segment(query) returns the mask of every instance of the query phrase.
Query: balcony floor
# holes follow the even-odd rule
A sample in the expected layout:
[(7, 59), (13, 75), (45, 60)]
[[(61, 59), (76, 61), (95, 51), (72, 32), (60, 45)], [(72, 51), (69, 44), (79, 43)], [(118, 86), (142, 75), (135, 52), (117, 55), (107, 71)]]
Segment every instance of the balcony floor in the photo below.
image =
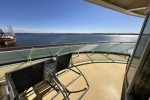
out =
[[(89, 90), (88, 90), (82, 98), (82, 100), (120, 100), (122, 88), (124, 75), (126, 66), (127, 65), (122, 63), (104, 62), (90, 63), (88, 64), (84, 64), (77, 67), (82, 71), (82, 72), (85, 76), (90, 86)], [(56, 92), (53, 90), (47, 85), (43, 87), (43, 88), (29, 96), (27, 100), (49, 100)], [(83, 89), (86, 85), (84, 80), (82, 77), (78, 79), (67, 88), (70, 90), (76, 90)], [(69, 71), (69, 72), (59, 77), (59, 78), (62, 82), (62, 83), (66, 85), (69, 82), (74, 78), (75, 78), (75, 74), (73, 72)], [(77, 100), (77, 99), (80, 95), (83, 92), (78, 92), (80, 93), (73, 93), (69, 95), (70, 99), (73, 100)], [(61, 94), (54, 99), (58, 100), (62, 100), (63, 98)], [(4, 100), (7, 98), (3, 97), (2, 100)], [(81, 61), (83, 59), (78, 59), (79, 62), (79, 60)], [(2, 86), (1, 89), (2, 91)]]
[(86, 77), (89, 83), (90, 87), (89, 91), (87, 92), (83, 98), (85, 100), (103, 100), (120, 100), (122, 87), (123, 83), (123, 81), (125, 70), (125, 64), (108, 63), (96, 63), (94, 64), (90, 64), (79, 67), (82, 71)]
[[(86, 78), (90, 86), (89, 90), (87, 92), (83, 97), (82, 100), (120, 100), (122, 87), (123, 81), (125, 70), (125, 64), (109, 63), (96, 63), (92, 64), (88, 64), (77, 67), (82, 71)], [(76, 83), (69, 86), (69, 89), (72, 90), (77, 90), (75, 89), (83, 87), (86, 85), (84, 84), (83, 86), (83, 79), (79, 80), (77, 80), (77, 85)], [(71, 100), (76, 100), (79, 96), (79, 94), (74, 94), (70, 95)], [(66, 75), (69, 77), (64, 77), (64, 79), (62, 75), (62, 77), (64, 82), (65, 82), (69, 79), (71, 75)], [(50, 97), (44, 97), (48, 99)], [(57, 99), (59, 100), (59, 98)]]

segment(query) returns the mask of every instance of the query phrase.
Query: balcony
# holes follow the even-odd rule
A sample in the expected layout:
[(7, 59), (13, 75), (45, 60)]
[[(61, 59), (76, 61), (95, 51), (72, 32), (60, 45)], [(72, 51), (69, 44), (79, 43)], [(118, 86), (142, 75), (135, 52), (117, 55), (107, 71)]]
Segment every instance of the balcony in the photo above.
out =
[[(72, 57), (72, 63), (78, 67), (83, 73), (87, 79), (88, 82), (90, 86), (90, 88), (83, 97), (82, 99), (85, 100), (91, 99), (98, 100), (120, 100), (124, 76), (126, 68), (126, 64), (127, 64), (130, 58), (130, 54), (132, 54), (133, 49), (135, 45), (135, 43), (106, 43), (102, 42), (104, 43), (79, 43), (73, 44), (49, 45), (42, 46), (26, 47), (14, 48), (9, 48), (1, 49), (0, 56), (4, 56), (0, 59), (1, 68), (0, 66), (0, 89), (1, 91), (0, 96), (2, 100), (5, 100), (4, 88), (6, 84), (5, 80), (4, 73), (9, 71), (27, 66), (27, 65), (36, 63), (42, 60), (47, 61), (48, 62), (47, 67), (50, 67), (53, 63), (52, 59), (55, 60), (56, 56), (59, 55), (69, 52), (74, 52), (73, 56)], [(49, 86), (45, 86), (41, 89), (38, 90), (40, 91), (29, 93), (31, 94), (26, 97), (30, 100), (42, 100), (40, 99), (46, 100), (51, 98), (55, 93)], [(79, 78), (78, 80), (73, 83), (74, 84), (67, 87), (71, 90), (72, 90), (84, 87), (85, 86), (85, 82), (81, 79)], [(62, 80), (63, 84), (67, 84), (74, 76), (74, 74), (70, 72), (68, 72), (58, 77)], [(71, 100), (76, 100), (81, 93), (77, 93), (71, 94), (69, 96)], [(54, 99), (58, 100), (63, 99), (62, 95), (60, 94)], [(7, 51), (5, 50), (10, 50), (11, 49), (11, 51)]]

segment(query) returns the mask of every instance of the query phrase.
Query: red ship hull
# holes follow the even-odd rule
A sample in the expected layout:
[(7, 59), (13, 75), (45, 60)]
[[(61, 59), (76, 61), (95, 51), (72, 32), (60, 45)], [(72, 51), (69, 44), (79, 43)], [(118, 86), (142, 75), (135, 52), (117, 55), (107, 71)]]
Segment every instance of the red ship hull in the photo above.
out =
[(12, 38), (14, 39), (8, 38), (1, 38), (0, 36), (0, 44), (2, 45), (6, 45), (16, 42), (16, 37)]

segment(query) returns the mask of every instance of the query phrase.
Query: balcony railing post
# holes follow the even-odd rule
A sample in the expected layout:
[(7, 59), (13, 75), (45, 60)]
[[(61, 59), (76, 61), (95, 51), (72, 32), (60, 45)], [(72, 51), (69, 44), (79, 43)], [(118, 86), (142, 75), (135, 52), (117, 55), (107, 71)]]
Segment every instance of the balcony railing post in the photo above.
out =
[(109, 48), (108, 49), (108, 54), (106, 55), (109, 55), (111, 49), (123, 43), (121, 41), (120, 43), (113, 46)]
[(48, 47), (46, 48), (49, 53), (50, 57), (52, 54), (49, 50), (48, 48), (50, 47)]
[(94, 47), (92, 50), (92, 56), (94, 53)]
[(87, 45), (86, 43), (85, 45), (84, 45), (77, 50), (76, 50), (78, 54), (77, 58), (78, 56), (79, 58), (79, 55), (80, 49)]
[(71, 50), (69, 46), (68, 47), (68, 48), (71, 53)]
[(126, 49), (120, 52), (120, 53), (124, 53), (122, 52), (125, 51), (127, 56), (128, 50), (129, 50), (135, 47), (131, 47), (131, 48)]
[(64, 46), (53, 56), (59, 55), (59, 53), (62, 49), (63, 51), (63, 48), (66, 46)]
[(79, 57), (79, 49), (78, 52), (78, 56), (76, 57)]
[[(101, 44), (99, 44), (93, 48), (92, 51), (92, 56), (94, 53), (95, 48), (99, 46)], [(102, 44), (103, 44), (103, 43), (102, 42)]]
[(129, 49), (127, 49), (126, 52), (125, 57), (126, 57)]
[(31, 61), (31, 56), (33, 49), (33, 48), (32, 46), (28, 59), (28, 61)]

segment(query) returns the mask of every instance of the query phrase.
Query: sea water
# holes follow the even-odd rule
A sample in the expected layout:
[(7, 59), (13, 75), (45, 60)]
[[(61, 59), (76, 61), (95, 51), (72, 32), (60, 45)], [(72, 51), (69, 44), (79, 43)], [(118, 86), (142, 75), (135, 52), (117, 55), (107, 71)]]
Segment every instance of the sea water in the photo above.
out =
[(1, 48), (9, 47), (26, 46), (40, 45), (49, 44), (57, 44), (66, 43), (83, 42), (136, 42), (138, 37), (138, 35), (109, 35), (93, 34), (55, 34), (33, 33), (32, 34), (28, 33), (19, 33), (17, 34), (16, 35), (17, 41), (15, 41), (17, 42), (6, 46), (4, 46), (0, 45)]

